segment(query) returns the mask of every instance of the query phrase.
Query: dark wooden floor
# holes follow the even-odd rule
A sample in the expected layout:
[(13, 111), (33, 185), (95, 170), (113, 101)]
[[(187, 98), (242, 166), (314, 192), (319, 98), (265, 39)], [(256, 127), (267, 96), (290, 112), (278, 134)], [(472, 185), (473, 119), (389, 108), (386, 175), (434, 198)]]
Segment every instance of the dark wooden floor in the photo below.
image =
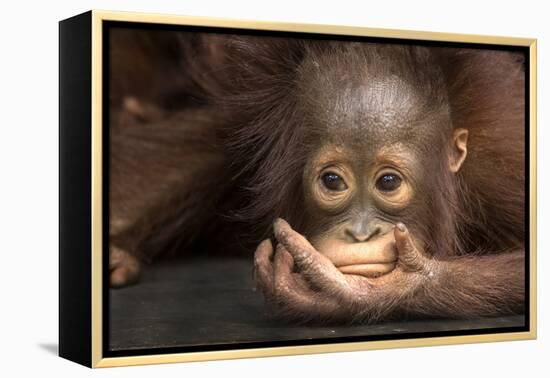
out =
[(149, 348), (272, 341), (282, 341), (355, 336), (399, 334), (456, 330), (465, 330), (501, 327), (515, 327), (524, 325), (524, 316), (503, 317), (474, 320), (435, 320), (396, 322), (362, 326), (300, 326), (283, 324), (270, 318), (261, 295), (254, 288), (251, 259), (178, 260), (166, 261), (146, 268), (140, 283), (131, 287), (110, 291), (110, 348), (114, 351)]

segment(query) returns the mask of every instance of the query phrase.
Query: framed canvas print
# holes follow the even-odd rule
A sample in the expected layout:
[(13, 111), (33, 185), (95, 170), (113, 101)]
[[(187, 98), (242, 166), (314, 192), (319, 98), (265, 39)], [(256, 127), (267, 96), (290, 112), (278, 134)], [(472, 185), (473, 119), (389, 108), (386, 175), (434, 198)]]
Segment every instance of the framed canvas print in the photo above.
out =
[(159, 15), (92, 11), (60, 22), (60, 356), (87, 366), (98, 367), (417, 346), (536, 338), (536, 161), (536, 41), (532, 39), (464, 35), (304, 24), (289, 24)]

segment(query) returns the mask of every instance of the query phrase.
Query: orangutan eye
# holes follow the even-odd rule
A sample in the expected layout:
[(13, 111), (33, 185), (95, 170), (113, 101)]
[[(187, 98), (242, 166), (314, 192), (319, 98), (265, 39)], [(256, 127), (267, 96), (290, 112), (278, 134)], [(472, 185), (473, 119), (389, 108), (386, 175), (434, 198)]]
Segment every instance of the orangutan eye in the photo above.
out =
[(341, 177), (337, 174), (333, 172), (327, 172), (322, 174), (321, 179), (323, 183), (323, 184), (328, 190), (333, 191), (345, 191), (348, 187), (342, 177)]
[(402, 182), (402, 180), (398, 175), (392, 174), (385, 174), (378, 179), (376, 183), (376, 186), (379, 191), (386, 192), (390, 192), (395, 190), (399, 188)]

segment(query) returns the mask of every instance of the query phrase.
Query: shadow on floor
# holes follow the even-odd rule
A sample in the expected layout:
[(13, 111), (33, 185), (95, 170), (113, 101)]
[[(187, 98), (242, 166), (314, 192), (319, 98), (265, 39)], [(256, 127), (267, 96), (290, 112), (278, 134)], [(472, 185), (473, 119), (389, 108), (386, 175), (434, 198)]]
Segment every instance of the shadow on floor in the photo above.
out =
[(51, 354), (53, 354), (57, 356), (59, 352), (59, 348), (57, 343), (41, 343), (37, 346), (41, 349)]

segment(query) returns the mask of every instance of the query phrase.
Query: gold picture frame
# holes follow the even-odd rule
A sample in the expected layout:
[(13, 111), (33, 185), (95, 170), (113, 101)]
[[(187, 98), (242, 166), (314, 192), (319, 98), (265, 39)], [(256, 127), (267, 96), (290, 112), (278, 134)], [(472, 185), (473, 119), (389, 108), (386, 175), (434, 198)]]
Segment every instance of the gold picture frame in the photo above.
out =
[[(457, 344), (536, 339), (536, 330), (536, 160), (536, 69), (537, 39), (413, 31), (344, 26), (253, 21), (138, 13), (115, 12), (94, 10), (60, 22), (60, 134), (61, 164), (60, 296), (60, 356), (91, 367), (105, 367), (274, 356)], [(384, 340), (322, 344), (161, 354), (152, 354), (106, 357), (104, 352), (103, 327), (108, 318), (103, 314), (105, 253), (104, 248), (104, 206), (103, 157), (105, 147), (103, 143), (104, 102), (102, 86), (104, 61), (103, 25), (107, 22), (119, 22), (207, 27), (335, 35), (344, 36), (386, 38), (440, 42), (452, 42), (523, 47), (528, 49), (529, 97), (528, 110), (529, 136), (529, 220), (528, 281), (528, 329), (524, 331), (390, 340)], [(72, 155), (76, 160), (79, 155), (74, 148), (75, 138), (89, 146), (82, 154), (89, 154), (82, 164), (73, 169), (67, 161)], [(77, 209), (69, 210), (80, 200), (85, 211), (76, 214)], [(84, 165), (89, 163), (89, 171), (75, 173)], [(87, 127), (74, 123), (86, 121)], [(70, 67), (71, 63), (80, 67)]]

